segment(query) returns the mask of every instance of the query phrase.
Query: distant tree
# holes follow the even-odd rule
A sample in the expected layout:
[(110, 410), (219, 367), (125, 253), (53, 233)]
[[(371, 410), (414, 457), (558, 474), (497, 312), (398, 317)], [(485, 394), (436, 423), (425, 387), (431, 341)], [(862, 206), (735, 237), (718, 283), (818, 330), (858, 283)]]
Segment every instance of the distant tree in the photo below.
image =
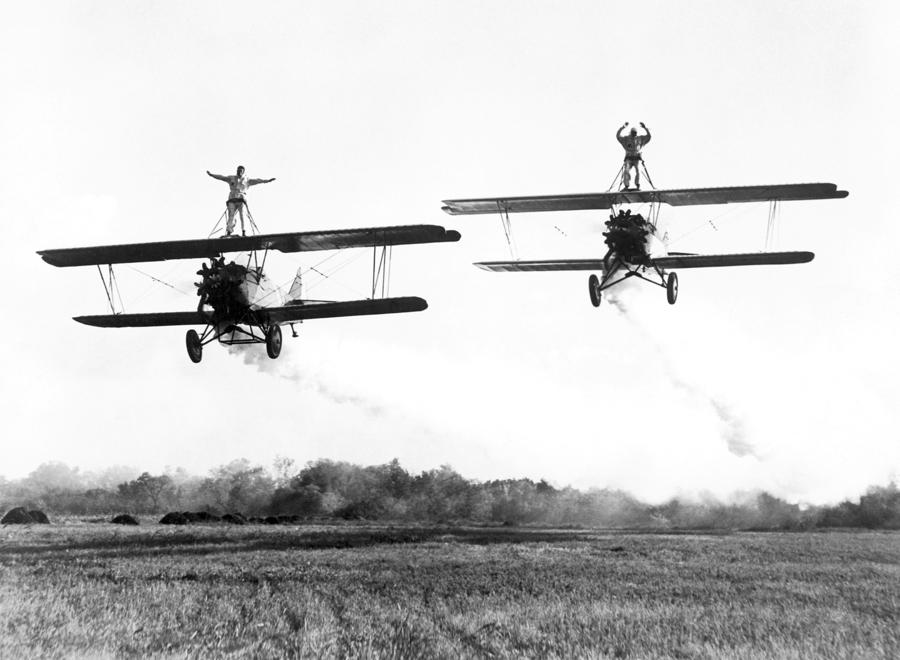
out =
[(285, 488), (289, 486), (291, 480), (298, 472), (294, 459), (278, 455), (273, 462), (273, 469), (275, 480), (275, 484), (277, 488)]
[(754, 525), (766, 529), (796, 529), (806, 525), (805, 519), (798, 505), (786, 502), (765, 492), (758, 494), (755, 501), (758, 517)]
[(314, 516), (322, 513), (323, 496), (318, 487), (314, 485), (300, 486), (296, 489), (289, 487), (277, 489), (273, 495), (269, 512), (274, 515), (288, 514), (308, 516)]
[(896, 484), (892, 483), (885, 487), (874, 487), (869, 489), (865, 495), (861, 496), (858, 509), (860, 526), (871, 528), (900, 528), (900, 492)]
[(415, 509), (419, 515), (431, 520), (444, 521), (473, 518), (480, 499), (478, 485), (462, 477), (450, 465), (442, 465), (439, 469), (423, 472), (415, 478), (414, 485), (419, 501)]
[(24, 485), (30, 490), (39, 495), (55, 491), (78, 491), (84, 488), (84, 477), (77, 467), (73, 468), (64, 463), (56, 461), (41, 464), (25, 478)]
[(198, 489), (198, 495), (205, 499), (207, 504), (223, 511), (235, 511), (247, 514), (261, 514), (269, 508), (275, 489), (274, 481), (263, 467), (251, 465), (246, 459), (239, 459), (211, 470), (211, 476), (203, 480)]
[(167, 502), (171, 502), (175, 494), (175, 488), (172, 479), (167, 475), (153, 476), (144, 471), (137, 479), (118, 485), (118, 494), (136, 510), (152, 512), (159, 512)]

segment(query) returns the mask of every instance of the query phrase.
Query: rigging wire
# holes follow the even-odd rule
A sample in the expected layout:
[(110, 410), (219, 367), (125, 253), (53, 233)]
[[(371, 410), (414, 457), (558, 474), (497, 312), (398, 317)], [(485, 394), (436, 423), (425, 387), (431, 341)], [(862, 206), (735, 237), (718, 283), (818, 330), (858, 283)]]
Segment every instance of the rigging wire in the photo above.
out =
[[(193, 295), (190, 293), (185, 291), (162, 279), (149, 274), (133, 266), (129, 265), (128, 267), (132, 270), (156, 282), (174, 290), (184, 295)], [(168, 273), (164, 276), (168, 278)], [(146, 294), (142, 294), (142, 297)]]
[(125, 313), (125, 307), (112, 264), (110, 264), (109, 269), (110, 289), (114, 289), (115, 293), (118, 297), (119, 303), (121, 308), (120, 313)]
[(734, 214), (740, 214), (749, 212), (751, 205), (738, 205), (712, 218), (705, 219), (692, 228), (669, 241), (670, 246), (683, 239), (710, 225), (715, 229), (718, 230), (714, 222), (718, 222), (721, 224), (723, 220), (727, 219)]

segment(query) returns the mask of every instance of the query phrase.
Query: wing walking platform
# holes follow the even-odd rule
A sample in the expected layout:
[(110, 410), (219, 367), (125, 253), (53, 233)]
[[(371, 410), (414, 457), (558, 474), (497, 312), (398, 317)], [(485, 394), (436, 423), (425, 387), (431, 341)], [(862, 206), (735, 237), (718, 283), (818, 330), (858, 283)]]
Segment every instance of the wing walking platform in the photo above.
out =
[(253, 250), (276, 250), (286, 253), (354, 248), (377, 247), (442, 242), (455, 242), (460, 240), (459, 232), (435, 225), (409, 225), (401, 226), (274, 234), (264, 234), (251, 236), (170, 241), (46, 250), (37, 252), (48, 264), (61, 267), (147, 262), (181, 259), (212, 258), (227, 252), (245, 252)]
[(444, 200), (443, 210), (452, 215), (564, 211), (610, 209), (618, 204), (663, 203), (673, 206), (706, 205), (736, 203), (835, 199), (847, 197), (848, 191), (838, 190), (834, 183), (807, 183), (732, 187), (659, 190), (627, 190), (599, 193), (449, 200)]

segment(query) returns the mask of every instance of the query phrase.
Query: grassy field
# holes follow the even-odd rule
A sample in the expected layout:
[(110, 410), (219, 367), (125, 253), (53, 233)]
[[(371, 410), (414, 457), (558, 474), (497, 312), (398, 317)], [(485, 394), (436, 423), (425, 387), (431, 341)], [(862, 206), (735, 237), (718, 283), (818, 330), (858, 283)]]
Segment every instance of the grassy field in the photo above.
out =
[(366, 526), (253, 526), (198, 525), (176, 528), (147, 524), (134, 528), (72, 522), (46, 526), (9, 526), (0, 530), (0, 657), (142, 656), (191, 657), (253, 656), (707, 658), (900, 658), (900, 533), (818, 533), (658, 534), (590, 531)]

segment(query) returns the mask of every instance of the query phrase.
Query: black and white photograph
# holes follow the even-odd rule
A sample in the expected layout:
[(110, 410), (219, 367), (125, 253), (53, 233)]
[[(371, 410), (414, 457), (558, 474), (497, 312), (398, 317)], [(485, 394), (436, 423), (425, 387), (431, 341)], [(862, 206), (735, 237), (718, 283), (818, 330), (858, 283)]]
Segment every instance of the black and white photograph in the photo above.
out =
[(893, 177), (900, 173), (900, 5), (886, 0), (446, 1), (45, 0), (8, 4), (2, 23), (0, 134), (6, 326), (0, 382), (0, 658), (371, 658), (888, 659), (900, 657), (900, 346), (900, 230)]

